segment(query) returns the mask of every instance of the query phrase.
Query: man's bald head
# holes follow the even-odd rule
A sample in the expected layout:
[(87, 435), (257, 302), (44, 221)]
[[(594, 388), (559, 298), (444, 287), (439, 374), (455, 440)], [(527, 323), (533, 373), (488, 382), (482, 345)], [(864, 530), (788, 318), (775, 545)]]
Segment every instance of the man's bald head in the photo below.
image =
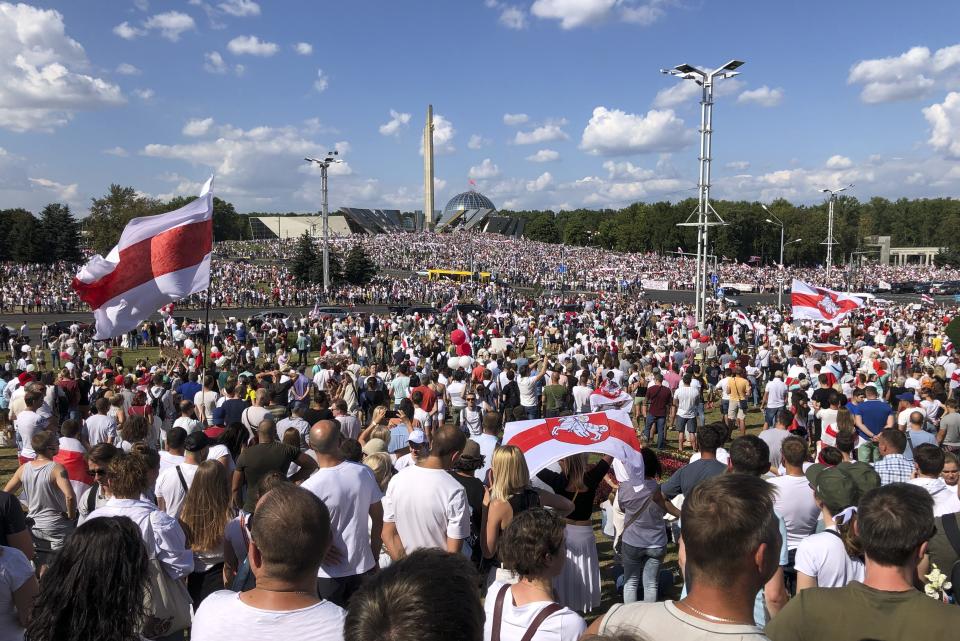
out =
[(272, 419), (266, 418), (261, 420), (258, 426), (257, 431), (259, 439), (265, 441), (271, 441), (276, 439), (276, 427), (275, 423)]
[(340, 442), (340, 427), (338, 421), (328, 420), (321, 420), (314, 424), (311, 429), (309, 435), (309, 444), (312, 449), (319, 454), (332, 455), (338, 455)]

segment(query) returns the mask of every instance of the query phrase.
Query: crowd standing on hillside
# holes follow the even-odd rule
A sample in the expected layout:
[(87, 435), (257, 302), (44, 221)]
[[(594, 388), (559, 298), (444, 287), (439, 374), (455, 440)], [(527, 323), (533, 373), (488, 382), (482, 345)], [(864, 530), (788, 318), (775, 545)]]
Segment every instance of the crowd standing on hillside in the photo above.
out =
[[(438, 312), (221, 318), (205, 328), (168, 315), (112, 342), (95, 342), (78, 323), (62, 331), (10, 330), (0, 377), (0, 415), (20, 464), (0, 495), (0, 638), (57, 639), (278, 639), (546, 640), (600, 636), (635, 639), (949, 639), (960, 619), (943, 579), (960, 574), (958, 470), (960, 359), (945, 331), (951, 311), (938, 306), (894, 305), (860, 308), (836, 327), (792, 319), (780, 309), (761, 305), (739, 315), (714, 304), (699, 329), (685, 306), (651, 303), (629, 293), (609, 293), (589, 304), (523, 300), (508, 288), (474, 284), (477, 308)], [(521, 447), (500, 442), (507, 421), (546, 421), (599, 409), (626, 411), (642, 439), (643, 470), (607, 456), (574, 455), (544, 469), (530, 469)], [(602, 584), (595, 526), (613, 543), (616, 583)], [(668, 548), (677, 543), (683, 589), (673, 600), (674, 575), (664, 567)], [(394, 269), (424, 259), (413, 252), (383, 252)], [(763, 416), (760, 435), (747, 434), (746, 417)], [(517, 273), (542, 269), (522, 256)], [(277, 277), (279, 268), (259, 266), (264, 281)], [(280, 297), (298, 294), (280, 277)], [(405, 281), (376, 282), (386, 293)]]

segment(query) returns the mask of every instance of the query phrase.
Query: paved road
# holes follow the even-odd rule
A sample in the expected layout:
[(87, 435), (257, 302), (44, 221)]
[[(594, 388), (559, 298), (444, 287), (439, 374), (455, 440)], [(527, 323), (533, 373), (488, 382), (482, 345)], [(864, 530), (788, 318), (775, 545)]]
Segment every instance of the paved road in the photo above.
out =
[[(92, 315), (83, 311), (64, 314), (0, 314), (0, 323), (18, 328), (26, 320), (31, 327), (39, 327), (40, 324), (63, 320), (77, 320), (92, 322)], [(211, 309), (211, 319), (222, 321), (224, 317), (235, 316), (239, 318), (245, 318), (262, 311), (281, 311), (296, 316), (307, 314), (313, 307), (302, 307), (218, 309)], [(687, 290), (647, 290), (645, 299), (665, 303), (694, 303), (694, 292)], [(777, 294), (753, 294), (749, 293), (735, 296), (745, 306), (760, 304), (776, 304)], [(920, 303), (919, 295), (905, 294), (889, 294), (882, 297), (899, 303)], [(385, 306), (361, 305), (354, 308), (357, 312), (370, 313), (386, 313), (389, 309)], [(191, 318), (202, 319), (203, 310), (177, 310), (176, 315), (185, 315)], [(936, 296), (937, 303), (953, 304), (954, 300), (952, 296)], [(784, 301), (789, 301), (789, 295), (785, 293)], [(154, 314), (151, 318), (158, 319), (160, 314)]]

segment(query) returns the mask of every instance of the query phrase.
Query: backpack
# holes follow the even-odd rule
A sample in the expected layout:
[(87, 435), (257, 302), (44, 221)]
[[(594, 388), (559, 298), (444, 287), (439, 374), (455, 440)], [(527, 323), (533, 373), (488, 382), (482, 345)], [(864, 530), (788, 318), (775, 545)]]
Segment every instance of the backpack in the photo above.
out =
[(149, 393), (151, 405), (153, 409), (154, 415), (158, 417), (161, 421), (165, 421), (167, 417), (166, 410), (163, 401), (162, 403), (163, 396), (166, 391), (165, 389), (159, 396), (155, 396), (151, 390)]
[[(941, 519), (943, 530), (950, 544), (959, 557), (960, 557), (960, 527), (958, 524), (959, 514), (946, 514)], [(954, 603), (960, 605), (960, 568), (960, 558), (953, 564), (947, 575), (949, 580), (952, 584), (952, 588)]]

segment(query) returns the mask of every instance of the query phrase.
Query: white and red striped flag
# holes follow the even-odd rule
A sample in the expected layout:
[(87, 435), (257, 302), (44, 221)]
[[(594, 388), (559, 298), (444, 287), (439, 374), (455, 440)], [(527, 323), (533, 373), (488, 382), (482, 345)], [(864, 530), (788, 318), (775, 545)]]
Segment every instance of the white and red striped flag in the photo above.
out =
[(809, 343), (809, 346), (815, 351), (828, 354), (832, 354), (847, 355), (848, 353), (846, 349), (842, 346), (830, 343)]
[(510, 422), (505, 425), (503, 441), (504, 445), (515, 445), (523, 451), (530, 473), (534, 474), (561, 459), (581, 453), (596, 453), (610, 455), (624, 463), (632, 479), (643, 479), (643, 463), (638, 439), (628, 414), (622, 411), (610, 410), (608, 411), (570, 416)]
[(79, 297), (92, 308), (96, 322), (95, 339), (102, 340), (118, 336), (133, 329), (161, 306), (207, 289), (210, 282), (210, 265), (212, 244), (213, 176), (204, 186), (198, 198), (178, 210), (164, 214), (133, 219), (125, 226), (118, 243), (106, 257), (95, 255), (79, 272), (70, 284)]
[(754, 331), (754, 324), (746, 314), (741, 310), (734, 310), (732, 314), (733, 319), (737, 321), (738, 323), (747, 327), (750, 331)]
[(927, 305), (934, 305), (935, 303), (934, 299), (929, 295), (925, 294), (921, 294), (920, 299), (921, 297), (921, 302)]
[(805, 319), (822, 321), (836, 325), (848, 314), (854, 310), (863, 307), (863, 300), (845, 293), (837, 292), (825, 288), (815, 287), (794, 278), (792, 285), (791, 298), (793, 319)]
[(465, 321), (460, 311), (458, 309), (457, 314), (457, 328), (464, 332), (467, 342), (472, 342), (472, 334), (470, 330), (469, 326)]

